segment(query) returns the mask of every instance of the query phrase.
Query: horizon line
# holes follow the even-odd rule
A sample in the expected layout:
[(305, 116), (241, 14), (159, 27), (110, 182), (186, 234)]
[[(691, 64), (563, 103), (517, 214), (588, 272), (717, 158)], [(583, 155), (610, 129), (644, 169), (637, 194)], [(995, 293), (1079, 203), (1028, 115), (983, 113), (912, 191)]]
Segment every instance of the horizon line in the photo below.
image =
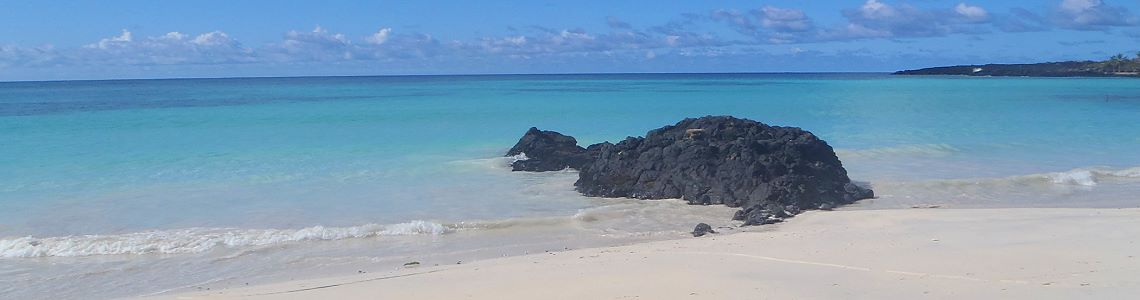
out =
[(309, 75), (287, 76), (231, 76), (209, 77), (167, 77), (145, 78), (117, 78), (95, 79), (64, 79), (42, 80), (0, 80), (0, 83), (21, 83), (74, 82), (123, 81), (170, 80), (203, 80), (226, 79), (282, 79), (305, 78), (356, 78), (379, 77), (471, 77), (494, 76), (568, 76), (591, 75), (729, 75), (768, 74), (882, 74), (886, 75), (894, 73), (889, 71), (872, 72), (868, 71), (861, 72), (847, 71), (803, 72), (796, 72), (789, 72), (603, 72), (581, 73), (467, 73), (445, 74), (389, 74), (367, 75)]

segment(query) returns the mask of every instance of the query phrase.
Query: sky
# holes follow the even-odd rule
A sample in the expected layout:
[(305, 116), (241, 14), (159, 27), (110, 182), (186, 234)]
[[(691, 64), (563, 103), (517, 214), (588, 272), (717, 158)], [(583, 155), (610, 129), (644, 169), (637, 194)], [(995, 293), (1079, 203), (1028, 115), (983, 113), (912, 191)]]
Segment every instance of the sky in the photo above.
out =
[(0, 81), (143, 78), (445, 74), (624, 73), (657, 72), (882, 72), (943, 65), (1101, 59), (1119, 53), (1134, 55), (1140, 50), (1140, 0), (1018, 0), (1014, 1), (878, 0), (808, 0), (560, 1), (313, 1), (117, 0), (95, 1), (26, 1), (0, 0)]

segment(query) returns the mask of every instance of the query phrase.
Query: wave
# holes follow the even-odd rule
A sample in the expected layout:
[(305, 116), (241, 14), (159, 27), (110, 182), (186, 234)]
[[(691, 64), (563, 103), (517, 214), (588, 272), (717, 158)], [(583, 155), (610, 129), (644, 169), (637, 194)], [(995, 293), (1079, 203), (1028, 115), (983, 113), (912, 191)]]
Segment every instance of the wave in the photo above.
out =
[(1140, 167), (1134, 167), (1132, 168), (1115, 170), (1106, 168), (1080, 168), (1068, 171), (1029, 175), (1023, 177), (1023, 179), (1042, 178), (1048, 179), (1055, 184), (1087, 186), (1095, 186), (1102, 180), (1111, 179), (1140, 178)]
[(230, 248), (263, 246), (290, 242), (324, 240), (335, 240), (383, 236), (419, 235), (423, 234), (438, 235), (454, 231), (458, 227), (423, 221), (414, 221), (404, 223), (384, 225), (372, 224), (348, 227), (332, 227), (316, 226), (299, 229), (243, 229), (221, 228), (193, 228), (176, 230), (152, 231), (113, 235), (91, 235), (38, 238), (32, 236), (7, 239), (0, 239), (0, 258), (65, 257), (104, 255), (174, 254), (201, 253), (220, 247)]
[(521, 153), (513, 156), (493, 157), (487, 158), (467, 159), (451, 161), (448, 163), (454, 166), (465, 168), (469, 168), (491, 170), (510, 170), (513, 163), (518, 161), (529, 160), (525, 153)]
[[(729, 208), (691, 206), (679, 200), (646, 201), (627, 199), (598, 199), (602, 205), (581, 209), (572, 215), (445, 223), (416, 221), (394, 224), (369, 224), (345, 227), (315, 226), (297, 229), (194, 228), (105, 235), (83, 235), (48, 237), (20, 237), (0, 239), (0, 259), (113, 255), (178, 254), (202, 253), (217, 249), (258, 247), (308, 241), (327, 241), (388, 236), (441, 235), (462, 231), (498, 230), (511, 228), (560, 227), (601, 231), (605, 233), (631, 234), (675, 230), (677, 222), (685, 224), (725, 218)], [(1140, 167), (1122, 169), (1096, 168), (1081, 168), (1065, 171), (995, 178), (941, 180), (910, 182), (877, 182), (872, 185), (889, 194), (907, 195), (950, 194), (972, 193), (990, 191), (1021, 191), (1027, 186), (1091, 188), (1102, 182), (1117, 180), (1140, 179)], [(512, 158), (497, 158), (484, 161), (488, 165), (500, 166)]]
[(1136, 167), (1121, 169), (1115, 169), (1100, 167), (1091, 167), (1087, 168), (1079, 168), (1061, 172), (1051, 172), (996, 178), (962, 179), (953, 179), (910, 182), (884, 182), (876, 183), (877, 186), (921, 186), (934, 188), (940, 186), (1012, 185), (1017, 185), (1021, 186), (1030, 185), (1059, 186), (1093, 187), (1107, 180), (1123, 180), (1140, 178), (1140, 167)]
[(1088, 167), (1059, 172), (1050, 172), (1003, 177), (962, 179), (946, 179), (911, 181), (879, 181), (871, 183), (879, 198), (858, 202), (857, 207), (881, 209), (933, 206), (958, 208), (1005, 208), (1038, 207), (1101, 208), (1113, 208), (1136, 207), (1137, 203), (1134, 196), (1140, 189), (1140, 167), (1117, 169)]
[(599, 206), (580, 209), (574, 215), (511, 218), (494, 220), (439, 223), (418, 220), (395, 224), (369, 224), (347, 227), (331, 227), (317, 226), (295, 229), (194, 228), (173, 230), (162, 230), (110, 235), (81, 235), (38, 238), (33, 236), (0, 239), (0, 259), (56, 257), (74, 257), (110, 255), (183, 254), (202, 253), (217, 249), (234, 248), (246, 248), (312, 241), (328, 241), (388, 236), (443, 235), (459, 232), (524, 228), (559, 228), (605, 232), (632, 232), (673, 230), (680, 227), (671, 224), (680, 219), (684, 225), (731, 213), (726, 211), (711, 214), (706, 210), (717, 209), (712, 207), (691, 206), (680, 200), (645, 201), (630, 199), (599, 199), (605, 203)]
[(870, 158), (905, 156), (944, 157), (954, 155), (962, 150), (947, 144), (913, 144), (911, 145), (902, 145), (890, 147), (863, 149), (835, 149), (836, 155), (843, 159)]

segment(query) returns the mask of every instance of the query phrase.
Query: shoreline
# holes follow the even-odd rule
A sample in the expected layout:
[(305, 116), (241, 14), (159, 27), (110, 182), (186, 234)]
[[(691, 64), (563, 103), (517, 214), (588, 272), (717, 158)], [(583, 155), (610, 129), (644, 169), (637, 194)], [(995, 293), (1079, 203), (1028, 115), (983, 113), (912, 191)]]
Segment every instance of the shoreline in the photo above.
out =
[(764, 230), (609, 247), (578, 249), (490, 259), (455, 265), (409, 267), (385, 272), (282, 282), (237, 288), (155, 296), (143, 299), (309, 299), (319, 298), (368, 299), (532, 299), (538, 297), (560, 299), (720, 299), (748, 294), (762, 298), (826, 299), (843, 298), (902, 299), (933, 297), (1068, 299), (1075, 298), (1123, 299), (1140, 291), (1140, 248), (1135, 247), (1140, 235), (1140, 209), (1034, 208), (1001, 209), (919, 209), (812, 211)]

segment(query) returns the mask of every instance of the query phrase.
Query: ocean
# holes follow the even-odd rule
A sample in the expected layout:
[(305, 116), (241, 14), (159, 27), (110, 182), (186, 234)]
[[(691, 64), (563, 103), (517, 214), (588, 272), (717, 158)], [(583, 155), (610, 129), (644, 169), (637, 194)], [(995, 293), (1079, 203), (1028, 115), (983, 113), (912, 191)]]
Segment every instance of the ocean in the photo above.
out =
[(0, 299), (109, 298), (233, 286), (299, 278), (294, 275), (333, 276), (394, 269), (412, 261), (429, 265), (555, 250), (681, 238), (699, 221), (732, 228), (732, 208), (686, 205), (678, 200), (646, 201), (582, 197), (573, 191), (575, 172), (513, 173), (503, 155), (530, 126), (575, 136), (581, 145), (619, 140), (690, 117), (729, 115), (811, 131), (834, 147), (854, 181), (870, 185), (879, 196), (842, 209), (908, 209), (913, 206), (955, 208), (1026, 207), (1140, 208), (1140, 84), (1136, 79), (904, 77), (881, 74), (610, 74), (570, 75), (409, 76), (17, 82), (0, 82)]

